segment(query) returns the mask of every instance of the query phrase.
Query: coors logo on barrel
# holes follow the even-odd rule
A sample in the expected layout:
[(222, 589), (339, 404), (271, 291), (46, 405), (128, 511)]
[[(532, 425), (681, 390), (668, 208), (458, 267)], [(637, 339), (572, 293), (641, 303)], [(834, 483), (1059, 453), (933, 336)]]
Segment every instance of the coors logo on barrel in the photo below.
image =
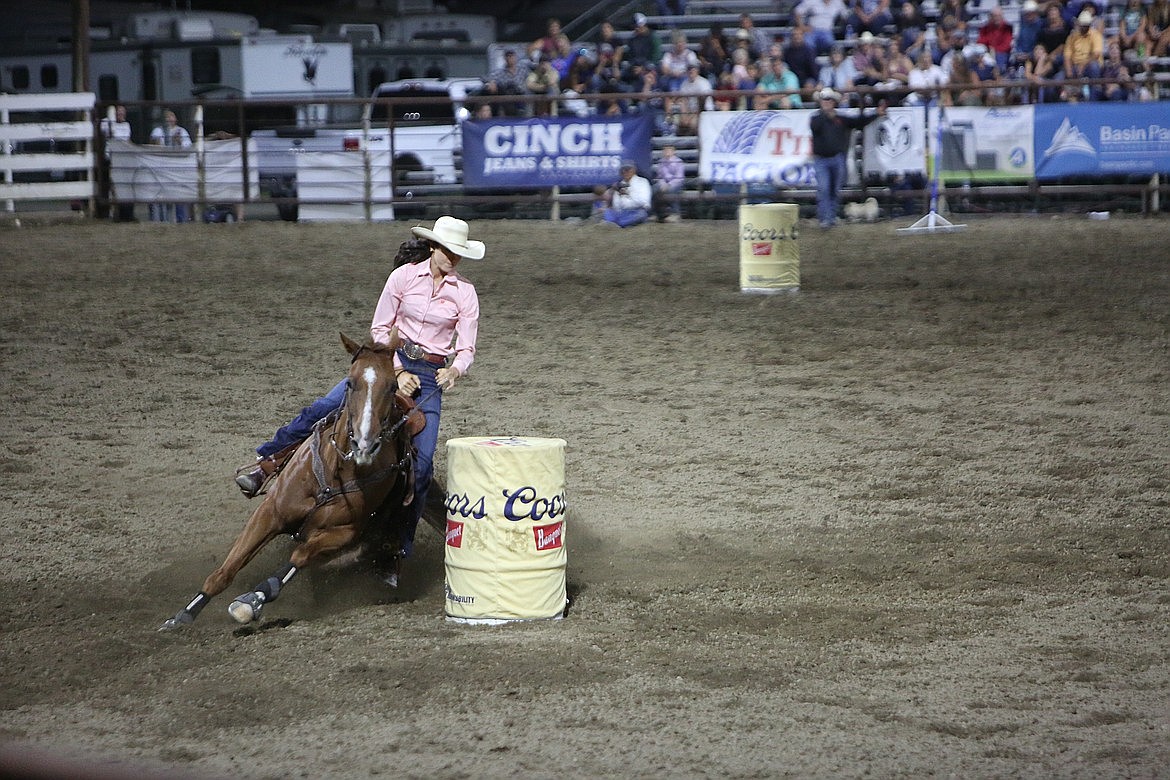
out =
[(534, 486), (526, 486), (510, 491), (505, 489), (502, 493), (505, 500), (504, 509), (504, 517), (512, 522), (528, 518), (536, 522), (544, 520), (552, 520), (564, 514), (567, 508), (565, 496), (563, 492), (550, 498), (541, 497)]
[(744, 223), (741, 227), (741, 240), (756, 242), (761, 241), (794, 240), (798, 238), (798, 229), (795, 223), (789, 226), (771, 227), (758, 227), (751, 223)]
[[(535, 522), (554, 519), (565, 514), (567, 510), (567, 503), (564, 491), (549, 498), (541, 497), (534, 486), (524, 486), (519, 488), (501, 490), (501, 496), (504, 500), (503, 513), (504, 518), (511, 521), (529, 519)], [(487, 515), (487, 496), (471, 496), (459, 493), (447, 493), (445, 500), (445, 506), (448, 516), (457, 516), (467, 519), (484, 519)]]

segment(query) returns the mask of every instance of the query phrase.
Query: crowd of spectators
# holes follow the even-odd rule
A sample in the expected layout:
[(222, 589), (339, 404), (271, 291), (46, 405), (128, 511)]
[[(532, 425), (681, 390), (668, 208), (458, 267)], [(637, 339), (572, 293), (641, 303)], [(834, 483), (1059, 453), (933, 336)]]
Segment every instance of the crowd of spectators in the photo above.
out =
[[(1010, 22), (1000, 7), (990, 7), (974, 18), (962, 0), (904, 0), (894, 7), (889, 0), (799, 0), (781, 34), (769, 34), (744, 12), (733, 30), (714, 23), (700, 39), (690, 39), (682, 29), (655, 31), (644, 14), (634, 14), (632, 28), (621, 32), (606, 20), (593, 40), (573, 42), (562, 32), (559, 20), (549, 19), (546, 33), (526, 47), (508, 50), (503, 65), (486, 76), (483, 94), (497, 96), (546, 95), (548, 100), (491, 101), (489, 110), (496, 115), (548, 115), (553, 109), (553, 96), (561, 96), (560, 112), (611, 114), (652, 112), (660, 135), (695, 135), (700, 110), (781, 109), (805, 107), (814, 91), (827, 87), (853, 96), (857, 103), (881, 100), (891, 105), (920, 103), (936, 97), (943, 105), (984, 105), (1063, 101), (1152, 99), (1151, 82), (1142, 77), (1170, 48), (1170, 0), (1125, 0), (1105, 23), (1109, 0), (1024, 0)], [(1080, 85), (1079, 79), (1111, 79), (1109, 84)], [(661, 3), (681, 15), (686, 3)], [(857, 98), (857, 87), (868, 87), (866, 99)], [(929, 12), (918, 2), (930, 2)]]

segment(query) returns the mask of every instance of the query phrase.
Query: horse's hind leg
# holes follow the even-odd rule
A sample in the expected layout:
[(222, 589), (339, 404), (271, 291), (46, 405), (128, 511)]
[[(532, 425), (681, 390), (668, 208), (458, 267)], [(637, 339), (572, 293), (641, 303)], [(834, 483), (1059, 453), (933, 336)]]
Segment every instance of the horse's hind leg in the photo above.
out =
[(277, 598), (282, 587), (288, 583), (298, 571), (298, 567), (290, 563), (258, 585), (252, 592), (241, 594), (228, 606), (228, 611), (232, 618), (241, 624), (245, 624), (258, 619), (265, 603), (273, 601)]
[(258, 620), (265, 604), (276, 600), (283, 586), (291, 580), (298, 570), (317, 558), (340, 550), (352, 543), (357, 533), (355, 526), (348, 525), (322, 529), (311, 533), (308, 539), (295, 548), (287, 565), (249, 592), (239, 595), (228, 608), (229, 614), (238, 622), (244, 624)]

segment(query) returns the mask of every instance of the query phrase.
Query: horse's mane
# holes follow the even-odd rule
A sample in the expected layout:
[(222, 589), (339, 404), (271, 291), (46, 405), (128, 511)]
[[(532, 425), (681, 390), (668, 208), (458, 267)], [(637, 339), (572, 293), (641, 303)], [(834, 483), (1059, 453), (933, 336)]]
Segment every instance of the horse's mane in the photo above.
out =
[(396, 328), (391, 328), (389, 342), (385, 343), (375, 342), (371, 336), (367, 333), (363, 342), (359, 345), (346, 338), (345, 333), (341, 334), (343, 343), (351, 353), (354, 359), (362, 351), (367, 350), (381, 356), (392, 356), (395, 350), (403, 343)]
[(372, 339), (367, 337), (362, 346), (365, 349), (383, 355), (392, 355), (397, 347), (393, 344), (385, 344), (373, 341)]

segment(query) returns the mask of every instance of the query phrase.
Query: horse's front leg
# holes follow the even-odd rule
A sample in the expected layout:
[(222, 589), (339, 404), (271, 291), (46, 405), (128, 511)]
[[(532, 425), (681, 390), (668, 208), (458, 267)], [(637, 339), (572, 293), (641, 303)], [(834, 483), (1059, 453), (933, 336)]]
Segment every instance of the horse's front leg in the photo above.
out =
[(223, 591), (240, 571), (262, 548), (283, 531), (282, 525), (277, 522), (270, 495), (254, 512), (233, 544), (223, 563), (207, 577), (200, 592), (181, 610), (173, 617), (166, 620), (160, 627), (160, 631), (175, 630), (193, 622), (209, 600)]
[(237, 622), (245, 624), (259, 619), (264, 605), (277, 599), (282, 588), (294, 577), (298, 570), (316, 559), (339, 551), (351, 545), (357, 536), (357, 527), (353, 524), (322, 529), (311, 532), (307, 539), (295, 548), (287, 565), (249, 592), (239, 595), (228, 608), (229, 613)]

